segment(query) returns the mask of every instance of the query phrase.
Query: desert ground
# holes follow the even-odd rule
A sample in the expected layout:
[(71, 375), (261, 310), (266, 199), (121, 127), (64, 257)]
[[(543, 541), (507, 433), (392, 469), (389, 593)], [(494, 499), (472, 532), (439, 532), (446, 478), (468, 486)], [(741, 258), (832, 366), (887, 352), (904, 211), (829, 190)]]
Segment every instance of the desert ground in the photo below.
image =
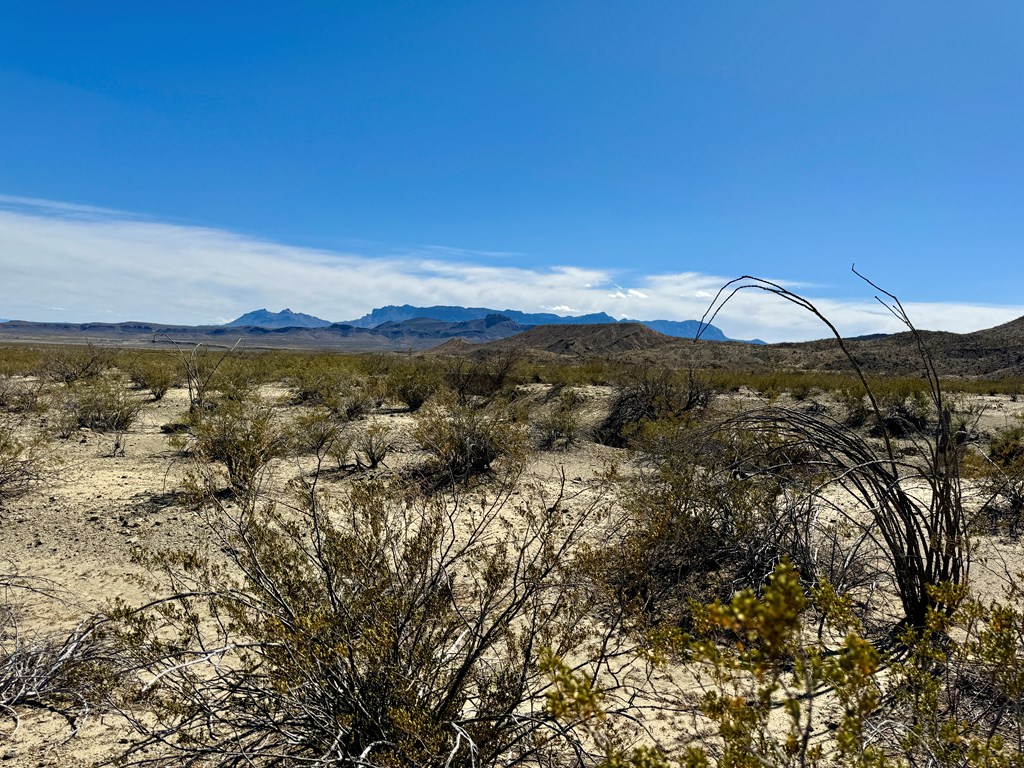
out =
[[(625, 418), (621, 435), (608, 439), (608, 420), (630, 380), (620, 363), (610, 372), (594, 365), (557, 375), (558, 364), (536, 369), (519, 360), (502, 372), (461, 358), (360, 357), (301, 355), (281, 366), (258, 354), (235, 366), (230, 358), (214, 373), (211, 361), (172, 353), (108, 356), (79, 378), (66, 371), (94, 348), (0, 348), (3, 423), (9, 441), (33, 450), (12, 455), (26, 473), (0, 489), (0, 568), (5, 587), (3, 657), (8, 663), (22, 647), (67, 636), (83, 621), (172, 595), (176, 589), (156, 561), (163, 552), (203, 552), (213, 564), (232, 567), (230, 532), (210, 525), (245, 508), (252, 514), (274, 501), (302, 521), (291, 500), (314, 480), (323, 498), (342, 499), (354, 488), (398, 482), (404, 489), (406, 509), (433, 502), (471, 518), (490, 504), (497, 510), (481, 542), (519, 542), (533, 524), (529, 509), (587, 521), (564, 558), (604, 559), (609, 573), (622, 565), (608, 554), (635, 533), (637, 509), (657, 517), (657, 499), (669, 504), (672, 482), (658, 473), (680, 461), (715, 424), (769, 408), (845, 422), (851, 398), (818, 388), (813, 378), (779, 381), (767, 389), (737, 373), (729, 385), (707, 385), (709, 399), (692, 408), (664, 402)], [(615, 595), (634, 595), (628, 582), (593, 586), (591, 574), (573, 589), (592, 588), (610, 603), (566, 606), (580, 626), (599, 627), (563, 660), (574, 671), (588, 670), (585, 647), (597, 635), (620, 651), (592, 679), (610, 689), (603, 706), (625, 719), (614, 745), (597, 725), (580, 729), (593, 753), (578, 764), (597, 764), (600, 750), (657, 747), (664, 758), (677, 761), (701, 731), (699, 695), (716, 684), (704, 664), (656, 647), (659, 630), (693, 628), (685, 601), (727, 599), (741, 586), (762, 589), (784, 546), (751, 584), (724, 559), (680, 585), (664, 572), (656, 610), (614, 616)], [(983, 601), (1000, 598), (1024, 567), (1018, 510), (992, 482), (993, 446), (1023, 423), (1024, 400), (992, 384), (946, 394), (959, 415), (962, 501), (970, 526), (970, 588)], [(114, 686), (92, 702), (62, 693), (5, 698), (0, 726), (0, 761), (10, 766), (89, 766), (116, 757), (145, 740), (146, 706)], [(886, 634), (900, 619), (900, 605), (877, 541), (861, 550), (871, 577), (850, 580), (849, 596), (865, 636), (883, 651), (894, 646)], [(873, 520), (842, 487), (808, 470), (772, 487), (772, 501), (814, 486), (807, 503), (823, 505), (812, 519), (835, 540), (855, 541)], [(204, 446), (199, 422), (233, 412), (235, 428), (253, 422), (254, 408), (270, 420), (264, 427), (282, 438), (252, 462), (252, 473), (230, 475), (222, 453)], [(441, 443), (459, 437), (435, 431), (462, 415), (502, 426), (492, 453), (476, 464), (454, 461)], [(920, 389), (900, 391), (898, 405), (919, 409), (913, 432), (891, 436), (901, 460), (912, 468), (924, 464), (936, 419)], [(132, 414), (115, 425), (81, 414), (82, 393), (112, 397)], [(759, 482), (764, 470), (740, 456), (723, 464), (729, 494)], [(152, 677), (155, 667), (127, 665), (118, 672), (127, 690)], [(884, 444), (869, 416), (850, 429), (879, 452)], [(826, 692), (819, 713), (810, 716), (816, 740), (823, 737), (822, 714), (841, 710)], [(683, 395), (701, 373), (674, 372), (672, 398)], [(812, 457), (775, 446), (789, 466), (813, 465)], [(473, 523), (453, 522), (453, 542), (473, 539)], [(128, 755), (139, 762), (162, 755), (159, 743)], [(560, 716), (585, 721), (589, 704), (579, 702)], [(331, 443), (310, 444), (309, 434), (327, 428)], [(550, 669), (538, 699), (551, 707)], [(328, 505), (326, 513), (343, 529), (348, 518)], [(8, 665), (3, 672), (9, 696), (17, 670)], [(166, 392), (150, 384), (160, 371), (167, 373)], [(807, 540), (820, 550), (826, 540), (815, 531)], [(230, 764), (208, 755), (196, 764)], [(423, 384), (423, 391), (408, 397), (410, 384)], [(712, 754), (722, 742), (706, 736)], [(1001, 477), (1020, 470), (1010, 461)], [(841, 645), (841, 633), (821, 641)], [(1005, 711), (1020, 713), (1020, 699)], [(198, 409), (196, 386), (205, 387)], [(1019, 644), (1009, 656), (1021, 660)]]

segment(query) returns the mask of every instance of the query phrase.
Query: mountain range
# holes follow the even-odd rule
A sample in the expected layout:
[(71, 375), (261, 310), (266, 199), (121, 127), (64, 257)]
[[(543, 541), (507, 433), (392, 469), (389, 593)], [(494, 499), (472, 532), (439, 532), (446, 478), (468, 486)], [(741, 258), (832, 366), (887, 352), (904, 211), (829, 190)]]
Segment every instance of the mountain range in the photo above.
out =
[[(95, 344), (112, 347), (180, 349), (198, 345), (228, 349), (241, 342), (244, 349), (301, 349), (346, 352), (423, 352), (427, 354), (481, 356), (512, 351), (527, 358), (551, 362), (602, 359), (633, 365), (666, 366), (681, 369), (726, 369), (748, 371), (808, 370), (849, 372), (849, 364), (835, 339), (764, 345), (712, 342), (670, 337), (639, 323), (522, 325), (499, 313), (458, 323), (426, 318), (386, 322), (369, 329), (345, 323), (316, 328), (240, 326), (176, 326), (139, 322), (113, 323), (35, 323), (19, 321), (0, 322), (0, 342)], [(929, 351), (939, 372), (945, 376), (1024, 378), (1024, 317), (999, 326), (964, 334), (921, 331), (920, 339)], [(919, 376), (922, 369), (917, 337), (909, 333), (846, 338), (846, 346), (866, 372), (873, 375)]]
[[(344, 325), (360, 328), (378, 328), (387, 323), (399, 323), (416, 319), (427, 319), (452, 323), (457, 323), (483, 319), (495, 315), (500, 315), (521, 326), (555, 325), (597, 325), (614, 324), (618, 322), (644, 325), (667, 336), (693, 338), (701, 327), (698, 320), (677, 321), (665, 320), (652, 320), (648, 321), (625, 319), (619, 321), (604, 312), (575, 316), (563, 316), (552, 313), (528, 313), (512, 309), (497, 310), (492, 308), (439, 305), (423, 307), (406, 304), (380, 307), (357, 319), (335, 323), (288, 309), (278, 312), (271, 312), (264, 308), (247, 313), (227, 324), (228, 327), (255, 326), (265, 328), (299, 327), (304, 328), (321, 328), (333, 325)], [(732, 341), (718, 328), (710, 324), (703, 331), (702, 338), (711, 341)], [(761, 340), (754, 339), (747, 343), (764, 344)]]

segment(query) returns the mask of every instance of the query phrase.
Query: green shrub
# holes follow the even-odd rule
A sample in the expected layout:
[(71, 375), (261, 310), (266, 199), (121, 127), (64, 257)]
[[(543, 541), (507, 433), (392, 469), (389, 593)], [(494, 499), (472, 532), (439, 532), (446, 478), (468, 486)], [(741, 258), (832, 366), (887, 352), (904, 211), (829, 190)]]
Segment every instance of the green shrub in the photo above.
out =
[(440, 387), (439, 377), (429, 364), (409, 364), (392, 368), (387, 379), (388, 389), (390, 396), (402, 403), (408, 408), (409, 412), (417, 412)]
[(58, 432), (63, 437), (69, 436), (74, 429), (82, 427), (101, 432), (123, 432), (128, 430), (141, 411), (142, 403), (128, 388), (123, 378), (103, 377), (71, 386), (65, 394), (62, 415), (58, 425)]
[(68, 385), (81, 381), (97, 378), (113, 364), (113, 353), (109, 350), (97, 347), (90, 343), (84, 346), (60, 347), (47, 351), (41, 363), (40, 373), (42, 377), (51, 381)]
[(283, 426), (273, 408), (259, 400), (243, 403), (227, 401), (193, 424), (191, 435), (184, 444), (199, 462), (217, 462), (223, 464), (226, 471), (229, 488), (237, 493), (246, 493), (256, 489), (258, 479), (265, 466), (273, 459), (286, 455), (291, 447), (290, 433)]
[(124, 619), (124, 644), (142, 673), (130, 722), (139, 734), (121, 759), (158, 766), (323, 764), (439, 768), (556, 765), (579, 758), (594, 763), (587, 722), (560, 724), (543, 707), (550, 685), (537, 666), (541, 646), (577, 660), (570, 673), (591, 674), (615, 657), (614, 638), (599, 643), (583, 619), (586, 604), (570, 571), (570, 552), (588, 529), (592, 514), (581, 509), (569, 523), (561, 509), (516, 511), (520, 524), (496, 537), (503, 508), (487, 503), (469, 518), (458, 501), (413, 502), (370, 481), (333, 502), (305, 485), (298, 499), (282, 508), (259, 504), (243, 520), (217, 506), (202, 517), (224, 546), (227, 564), (215, 563), (194, 552), (153, 556), (149, 562), (173, 585), (175, 595)]
[(513, 423), (507, 410), (500, 407), (484, 410), (452, 402), (437, 402), (418, 418), (413, 437), (431, 457), (433, 471), (456, 480), (461, 480), (490, 470), (496, 461), (505, 458), (515, 461), (523, 461), (529, 452), (529, 443), (523, 428)]
[(384, 424), (378, 423), (369, 425), (355, 436), (353, 444), (355, 461), (358, 467), (362, 469), (376, 469), (394, 448), (394, 440), (390, 429)]
[(679, 419), (707, 410), (714, 397), (714, 391), (692, 371), (682, 374), (667, 370), (638, 369), (629, 373), (619, 387), (609, 413), (595, 431), (595, 439), (602, 444), (614, 447), (625, 447), (644, 423), (664, 419)]
[(170, 389), (178, 384), (179, 373), (173, 360), (165, 356), (143, 355), (132, 361), (127, 367), (128, 375), (131, 382), (140, 388), (149, 391), (155, 401), (161, 400)]

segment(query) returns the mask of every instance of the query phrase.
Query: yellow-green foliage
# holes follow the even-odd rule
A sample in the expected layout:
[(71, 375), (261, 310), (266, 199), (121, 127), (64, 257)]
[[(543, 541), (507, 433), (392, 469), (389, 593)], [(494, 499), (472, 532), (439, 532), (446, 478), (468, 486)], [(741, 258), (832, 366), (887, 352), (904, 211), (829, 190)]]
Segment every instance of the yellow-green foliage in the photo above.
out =
[(83, 427), (102, 432), (122, 432), (128, 429), (141, 411), (142, 404), (138, 397), (129, 389), (125, 380), (115, 375), (78, 381), (65, 390), (61, 414), (58, 420), (58, 432), (66, 438), (74, 428)]
[(149, 707), (147, 717), (132, 720), (141, 736), (128, 755), (161, 766), (196, 764), (231, 765), (240, 754), (248, 765), (322, 763), (325, 754), (337, 765), (412, 766), (461, 768), (523, 764), (560, 765), (586, 746), (577, 728), (559, 725), (543, 708), (546, 680), (536, 666), (542, 643), (559, 655), (587, 647), (582, 596), (565, 574), (569, 552), (581, 536), (583, 515), (566, 524), (562, 510), (520, 510), (520, 526), (496, 538), (501, 506), (484, 504), (468, 519), (457, 501), (447, 507), (439, 501), (411, 503), (379, 483), (368, 482), (333, 500), (303, 485), (287, 510), (259, 504), (243, 519), (210, 511), (209, 524), (226, 545), (227, 565), (218, 565), (192, 553), (162, 554), (148, 560), (175, 585), (176, 597), (124, 616), (123, 635), (126, 650), (146, 672), (136, 698)]
[(430, 454), (433, 471), (458, 480), (490, 470), (493, 464), (500, 459), (508, 459), (514, 463), (523, 461), (529, 453), (529, 442), (524, 426), (515, 423), (508, 409), (500, 403), (488, 409), (475, 408), (452, 399), (434, 402), (419, 415), (413, 435), (422, 448)]
[(127, 360), (119, 360), (119, 365), (128, 375), (133, 384), (149, 392), (155, 400), (161, 400), (169, 389), (180, 384), (181, 378), (180, 367), (173, 357), (163, 351), (158, 353), (141, 353)]
[[(695, 632), (677, 636), (672, 645), (686, 662), (700, 665), (704, 690), (698, 709), (711, 729), (690, 736), (681, 764), (722, 768), (762, 768), (766, 766), (839, 766), (887, 768), (1024, 765), (1024, 707), (1024, 613), (1019, 592), (1011, 591), (1003, 603), (965, 599), (963, 590), (936, 598), (936, 604), (961, 604), (953, 614), (932, 610), (925, 628), (902, 634), (903, 654), (888, 659), (865, 635), (849, 611), (849, 602), (824, 583), (809, 601), (795, 569), (782, 562), (761, 596), (744, 589), (727, 601), (694, 607)], [(604, 719), (601, 688), (567, 669), (553, 654), (544, 655), (542, 667), (554, 684), (547, 707), (564, 721)], [(608, 766), (668, 766), (666, 757), (650, 748), (622, 749), (607, 738)], [(814, 642), (805, 632), (804, 618), (812, 607), (844, 638), (831, 647)], [(948, 593), (952, 587), (934, 587)]]
[(236, 492), (248, 492), (253, 490), (260, 473), (272, 459), (285, 455), (291, 447), (290, 432), (285, 428), (273, 407), (255, 398), (243, 403), (227, 401), (195, 422), (190, 435), (184, 439), (184, 444), (200, 462), (219, 462), (225, 467), (229, 487)]

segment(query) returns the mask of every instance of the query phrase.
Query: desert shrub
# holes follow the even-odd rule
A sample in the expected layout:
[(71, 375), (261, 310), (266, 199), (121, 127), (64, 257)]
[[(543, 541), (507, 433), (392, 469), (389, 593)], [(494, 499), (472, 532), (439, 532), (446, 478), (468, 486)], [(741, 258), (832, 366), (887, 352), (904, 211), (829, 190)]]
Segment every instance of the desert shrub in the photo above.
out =
[(326, 355), (317, 355), (306, 360), (292, 372), (286, 381), (294, 389), (294, 401), (300, 404), (333, 406), (341, 392), (349, 388), (352, 376), (348, 369), (339, 365), (338, 361)]
[(374, 379), (362, 380), (352, 372), (347, 362), (335, 356), (322, 355), (312, 358), (290, 375), (287, 381), (294, 391), (293, 402), (301, 404), (323, 406), (344, 420), (355, 420), (366, 415), (379, 405), (384, 396), (377, 390), (385, 386), (376, 384)]
[(247, 493), (255, 490), (260, 473), (272, 459), (286, 455), (291, 445), (290, 432), (285, 429), (273, 408), (257, 399), (244, 403), (224, 402), (193, 425), (190, 435), (184, 437), (183, 444), (200, 464), (214, 462), (222, 464), (226, 471), (229, 489), (237, 493)]
[(515, 526), (495, 537), (507, 496), (466, 517), (457, 499), (412, 502), (376, 482), (361, 483), (332, 503), (313, 490), (312, 482), (287, 506), (253, 505), (244, 520), (216, 506), (203, 517), (227, 554), (227, 565), (215, 565), (194, 552), (153, 556), (151, 563), (174, 593), (139, 611), (125, 623), (125, 642), (144, 673), (131, 717), (139, 738), (125, 750), (124, 762), (154, 765), (269, 765), (314, 764), (442, 767), (555, 765), (564, 760), (596, 761), (587, 734), (588, 722), (561, 725), (544, 707), (550, 684), (536, 664), (543, 646), (576, 661), (572, 672), (590, 675), (614, 652), (614, 635), (599, 637), (581, 617), (585, 605), (572, 574), (570, 553), (590, 524), (593, 511), (566, 516), (557, 503), (543, 510), (519, 509)]
[(714, 391), (691, 370), (684, 375), (668, 370), (654, 370), (645, 368), (630, 372), (619, 386), (608, 415), (595, 431), (595, 439), (600, 443), (614, 447), (624, 447), (644, 423), (664, 419), (680, 419), (687, 415), (699, 413), (709, 406), (714, 396)]
[(68, 385), (80, 381), (93, 379), (99, 376), (113, 364), (113, 353), (109, 350), (97, 347), (90, 343), (84, 346), (62, 347), (50, 350), (45, 354), (40, 367), (40, 373), (42, 377), (51, 381)]
[(370, 425), (355, 435), (353, 445), (354, 455), (357, 466), (362, 469), (376, 469), (394, 448), (394, 438), (390, 428), (385, 424), (377, 423)]
[(129, 389), (123, 379), (116, 377), (103, 377), (72, 386), (66, 391), (61, 415), (58, 426), (58, 433), (65, 438), (76, 428), (82, 427), (102, 432), (123, 432), (128, 430), (140, 412), (143, 404)]
[(431, 455), (431, 471), (458, 480), (489, 471), (497, 460), (505, 458), (515, 461), (524, 460), (529, 451), (529, 443), (524, 428), (514, 423), (505, 409), (499, 406), (491, 409), (479, 409), (453, 401), (435, 403), (418, 417), (413, 436), (421, 447)]
[[(126, 656), (121, 653), (108, 632), (106, 617), (99, 615), (88, 617), (68, 632), (26, 633), (18, 627), (9, 603), (0, 604), (0, 708), (19, 725), (18, 710), (37, 709), (57, 714), (66, 721), (70, 729), (69, 738), (74, 736), (95, 710), (107, 705), (129, 667)], [(2, 589), (6, 593), (10, 588), (9, 584)], [(0, 584), (6, 577), (0, 576)]]
[(486, 402), (501, 394), (517, 382), (516, 373), (520, 363), (520, 356), (517, 351), (512, 350), (503, 353), (472, 358), (464, 357), (449, 358), (443, 365), (442, 379), (447, 389), (454, 394), (460, 405), (467, 405), (478, 399)]
[(978, 462), (977, 473), (981, 486), (987, 497), (981, 509), (982, 516), (977, 520), (985, 533), (1006, 533), (1018, 537), (1024, 530), (1024, 426), (1012, 426), (996, 434), (990, 442), (987, 461)]
[(620, 499), (625, 515), (624, 529), (606, 545), (593, 550), (594, 583), (603, 584), (619, 610), (624, 609), (646, 622), (687, 625), (690, 600), (708, 600), (723, 596), (742, 586), (739, 568), (754, 539), (759, 504), (770, 498), (774, 489), (766, 489), (753, 483), (734, 481), (729, 475), (709, 476), (697, 464), (683, 460), (665, 464), (623, 486)]
[(259, 387), (268, 382), (267, 362), (268, 358), (264, 355), (242, 354), (237, 353), (224, 359), (211, 383), (212, 387), (222, 397), (233, 402), (243, 402), (251, 398), (257, 391)]
[(173, 361), (165, 357), (157, 357), (153, 355), (143, 355), (131, 361), (126, 367), (130, 381), (138, 387), (149, 392), (155, 401), (161, 400), (170, 389), (177, 385), (179, 373)]
[(574, 388), (560, 388), (553, 403), (534, 422), (534, 426), (540, 448), (547, 450), (557, 449), (562, 450), (570, 448), (582, 435), (581, 413), (585, 398)]
[(292, 429), (294, 447), (298, 452), (313, 454), (317, 460), (315, 472), (322, 471), (325, 460), (330, 459), (337, 469), (343, 469), (353, 464), (358, 467), (357, 458), (354, 451), (356, 436), (337, 415), (326, 409), (317, 409), (298, 415)]
[(901, 438), (918, 434), (925, 429), (932, 414), (931, 404), (927, 394), (919, 389), (914, 389), (908, 393), (897, 389), (891, 389), (878, 396), (878, 404), (881, 410), (879, 421), (871, 427), (870, 434), (880, 436), (883, 431), (894, 437)]
[(44, 414), (51, 405), (51, 388), (41, 381), (36, 381), (4, 375), (0, 375), (0, 410), (16, 414)]
[[(1024, 753), (1024, 617), (1019, 593), (1012, 588), (1003, 601), (985, 604), (946, 584), (935, 591), (959, 593), (935, 597), (937, 605), (959, 605), (952, 614), (932, 609), (924, 626), (903, 633), (900, 654), (889, 655), (871, 642), (850, 610), (849, 601), (824, 582), (808, 596), (800, 573), (786, 562), (778, 564), (761, 595), (748, 588), (708, 605), (694, 605), (693, 630), (685, 635), (649, 634), (664, 657), (698, 665), (701, 695), (691, 698), (689, 742), (676, 762), (650, 746), (627, 749), (599, 732), (594, 735), (606, 749), (606, 766), (666, 768), (670, 765), (758, 768), (765, 766), (906, 768), (1020, 767)], [(602, 712), (602, 688), (547, 656), (545, 667), (555, 689), (549, 696), (549, 710), (565, 722)], [(811, 615), (821, 624), (816, 636), (807, 630)]]
[(1024, 425), (1015, 425), (1000, 432), (990, 441), (989, 452), (989, 458), (997, 465), (1005, 469), (1010, 469), (1020, 464), (1024, 459)]
[(842, 414), (841, 419), (845, 426), (852, 428), (858, 428), (867, 423), (873, 413), (867, 400), (867, 395), (862, 386), (856, 385), (835, 391), (834, 395), (840, 407)]
[(216, 388), (216, 378), (218, 371), (238, 345), (220, 352), (213, 352), (203, 345), (199, 344), (189, 347), (178, 343), (168, 337), (168, 341), (175, 347), (176, 355), (189, 393), (189, 416), (197, 419), (210, 404), (209, 399), (211, 394)]
[[(865, 601), (871, 594), (870, 584), (880, 576), (863, 547), (865, 537), (846, 537), (849, 531), (824, 518), (811, 492), (819, 478), (791, 463), (773, 435), (739, 433), (739, 445), (728, 444), (726, 429), (715, 424), (703, 429), (676, 430), (669, 441), (657, 445), (658, 455), (644, 458), (640, 471), (621, 485), (619, 496), (624, 515), (618, 531), (592, 552), (594, 580), (617, 610), (625, 610), (643, 625), (692, 626), (692, 604), (725, 598), (742, 588), (761, 590), (775, 566), (784, 559), (797, 564), (807, 590), (826, 580)], [(737, 459), (777, 456), (750, 474), (737, 468)]]
[(410, 412), (417, 412), (438, 389), (440, 385), (439, 377), (434, 367), (428, 364), (415, 363), (392, 367), (387, 380), (387, 384), (389, 395), (405, 405)]
[(47, 455), (45, 439), (40, 433), (27, 433), (21, 420), (0, 413), (0, 501), (23, 493), (40, 479)]

